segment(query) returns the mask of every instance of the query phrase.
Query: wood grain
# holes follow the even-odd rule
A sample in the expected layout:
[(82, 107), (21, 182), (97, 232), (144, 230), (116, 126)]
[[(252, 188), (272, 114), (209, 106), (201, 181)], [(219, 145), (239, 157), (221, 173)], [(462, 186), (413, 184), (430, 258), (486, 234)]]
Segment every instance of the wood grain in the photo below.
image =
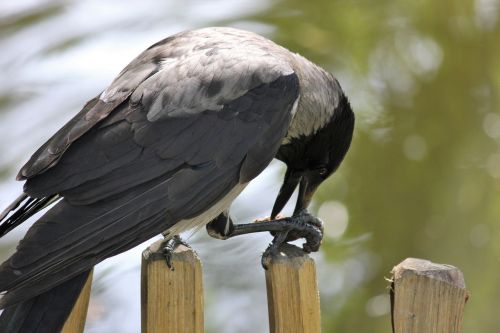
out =
[(82, 333), (84, 330), (87, 314), (90, 297), (92, 282), (93, 274), (93, 270), (92, 270), (72, 310), (61, 331), (61, 333)]
[(288, 244), (284, 244), (277, 253), (264, 259), (268, 267), (265, 273), (267, 290), (270, 333), (317, 333), (321, 331), (320, 308), (320, 300), (317, 285), (315, 264), (313, 260), (299, 248)]
[(167, 267), (164, 255), (160, 252), (161, 241), (153, 244), (143, 252), (141, 284), (141, 299), (142, 333), (193, 332), (200, 333), (204, 331), (202, 268), (201, 262), (195, 252), (189, 248), (181, 245), (174, 251), (172, 260), (174, 271)]
[(461, 330), (464, 307), (468, 297), (462, 272), (455, 267), (449, 265), (435, 264), (427, 260), (408, 258), (392, 269), (393, 275), (391, 293), (393, 332), (398, 333), (457, 333)]

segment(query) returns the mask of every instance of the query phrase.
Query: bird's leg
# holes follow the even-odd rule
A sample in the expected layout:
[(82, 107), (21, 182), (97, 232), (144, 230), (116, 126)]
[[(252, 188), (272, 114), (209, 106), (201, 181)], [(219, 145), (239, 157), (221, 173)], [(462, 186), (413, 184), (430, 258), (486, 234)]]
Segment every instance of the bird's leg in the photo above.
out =
[(172, 260), (173, 254), (175, 250), (179, 245), (183, 245), (187, 247), (191, 247), (184, 241), (183, 241), (179, 235), (174, 235), (173, 237), (169, 238), (165, 238), (163, 243), (162, 244), (162, 248), (161, 250), (165, 258), (166, 262), (167, 265), (170, 270), (174, 270), (173, 263), (172, 265)]
[(230, 237), (231, 233), (234, 232), (234, 224), (230, 216), (228, 211), (224, 211), (213, 220), (206, 225), (207, 232), (211, 237), (219, 239), (224, 240)]
[(207, 230), (210, 236), (220, 239), (226, 239), (245, 234), (259, 232), (271, 232), (275, 238), (266, 251), (275, 252), (281, 244), (301, 238), (305, 238), (306, 242), (302, 245), (305, 252), (315, 252), (319, 249), (323, 235), (323, 224), (321, 220), (313, 216), (305, 210), (291, 217), (280, 218), (272, 220), (257, 221), (253, 223), (243, 224), (234, 224), (226, 211), (221, 214), (207, 225)]

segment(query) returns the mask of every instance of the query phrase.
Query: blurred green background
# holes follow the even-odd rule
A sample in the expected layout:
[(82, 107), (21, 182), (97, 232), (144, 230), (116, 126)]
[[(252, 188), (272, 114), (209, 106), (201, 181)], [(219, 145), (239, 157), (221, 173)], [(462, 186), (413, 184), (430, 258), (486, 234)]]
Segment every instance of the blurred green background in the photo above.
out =
[[(500, 0), (312, 1), (289, 0), (275, 1), (105, 1), (68, 1), (23, 1), (0, 4), (0, 133), (0, 182), (1, 202), (7, 204), (21, 188), (11, 180), (17, 168), (44, 139), (74, 114), (85, 101), (100, 91), (132, 57), (156, 40), (180, 30), (212, 25), (240, 27), (258, 32), (323, 66), (337, 77), (349, 96), (357, 117), (355, 135), (351, 149), (339, 171), (319, 190), (313, 209), (327, 224), (325, 243), (317, 257), (322, 303), (323, 332), (390, 332), (390, 323), (387, 281), (392, 267), (407, 257), (418, 257), (457, 266), (462, 270), (471, 296), (466, 308), (463, 332), (496, 332), (500, 331), (500, 177), (500, 45)], [(229, 243), (223, 248), (209, 248), (203, 256), (207, 273), (207, 330), (217, 332), (256, 332), (267, 327), (244, 324), (267, 321), (265, 308), (255, 309), (255, 304), (266, 306), (264, 296), (254, 299), (248, 294), (261, 291), (263, 284), (252, 285), (251, 270), (259, 270), (258, 257), (269, 237), (257, 244)], [(259, 191), (273, 191), (258, 213), (267, 214), (279, 184), (280, 166), (275, 166), (272, 186), (261, 183), (248, 200), (256, 200)], [(96, 301), (88, 332), (106, 332), (103, 322), (107, 312), (103, 303)], [(233, 264), (211, 264), (209, 253), (221, 253), (220, 262), (232, 251)], [(0, 243), (3, 258), (10, 252), (21, 234)], [(243, 201), (235, 209), (237, 214), (250, 217), (253, 203)], [(200, 235), (192, 241), (202, 249), (208, 241)], [(222, 274), (226, 271), (242, 276), (238, 283)], [(253, 269), (238, 255), (250, 253)]]

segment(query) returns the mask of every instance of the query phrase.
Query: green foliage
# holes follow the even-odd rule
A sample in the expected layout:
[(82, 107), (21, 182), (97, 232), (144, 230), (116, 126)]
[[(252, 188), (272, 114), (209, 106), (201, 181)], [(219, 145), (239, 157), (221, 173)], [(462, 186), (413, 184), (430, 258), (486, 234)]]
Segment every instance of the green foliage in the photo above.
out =
[[(346, 288), (345, 294), (323, 298), (324, 332), (390, 332), (389, 314), (367, 314), (371, 297), (387, 293), (384, 277), (388, 277), (392, 267), (406, 257), (423, 257), (437, 262), (453, 264), (462, 269), (472, 296), (466, 310), (463, 332), (494, 332), (500, 325), (500, 319), (496, 314), (500, 300), (500, 235), (498, 221), (500, 217), (500, 122), (498, 106), (500, 95), (500, 48), (499, 5), (484, 1), (309, 1), (287, 0), (276, 2), (272, 8), (251, 18), (276, 27), (275, 39), (290, 48), (320, 63), (337, 75), (351, 98), (358, 120), (353, 145), (342, 167), (329, 183), (320, 189), (318, 206), (325, 201), (341, 201), (349, 211), (348, 231), (338, 240), (328, 239), (322, 249), (332, 261), (341, 262), (365, 252), (372, 254), (379, 262), (362, 272), (371, 276), (352, 289)], [(369, 239), (350, 246), (348, 241), (367, 234)]]

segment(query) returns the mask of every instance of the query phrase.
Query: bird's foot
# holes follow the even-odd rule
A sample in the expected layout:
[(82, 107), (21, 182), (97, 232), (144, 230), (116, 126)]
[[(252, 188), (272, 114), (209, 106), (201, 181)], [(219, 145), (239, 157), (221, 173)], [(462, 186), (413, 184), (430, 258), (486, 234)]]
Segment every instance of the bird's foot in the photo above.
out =
[(306, 211), (303, 211), (293, 217), (276, 220), (273, 222), (284, 221), (287, 223), (285, 230), (279, 231), (271, 231), (274, 237), (272, 242), (265, 251), (262, 257), (262, 265), (266, 270), (269, 265), (269, 260), (277, 254), (282, 244), (302, 238), (306, 240), (302, 247), (303, 251), (307, 253), (318, 251), (323, 237), (323, 222), (319, 219), (313, 216)]
[(163, 255), (164, 255), (168, 268), (173, 271), (174, 267), (172, 262), (173, 256), (173, 254), (175, 250), (179, 245), (183, 245), (190, 248), (189, 244), (188, 244), (184, 241), (183, 241), (179, 235), (176, 235), (171, 238), (167, 239), (165, 239), (161, 250)]
[[(277, 252), (281, 244), (303, 238), (306, 240), (302, 248), (307, 253), (318, 251), (323, 237), (323, 224), (321, 220), (313, 216), (305, 210), (294, 216), (281, 218), (272, 220), (268, 219), (259, 220), (248, 224), (233, 224), (227, 214), (222, 214), (207, 225), (207, 230), (210, 236), (220, 239), (226, 239), (245, 234), (259, 232), (270, 232), (274, 237), (273, 241), (266, 250), (266, 253), (273, 254)], [(267, 265), (263, 262), (264, 269)]]
[[(288, 242), (291, 242), (300, 238), (304, 238), (306, 241), (302, 246), (302, 250), (307, 253), (318, 251), (323, 237), (323, 222), (318, 218), (313, 216), (304, 210), (297, 215), (289, 218), (281, 219), (286, 221), (287, 225), (287, 229), (280, 231), (271, 231), (271, 233), (274, 237), (273, 241), (269, 245), (262, 256), (261, 264), (264, 269), (268, 269), (270, 260), (277, 255), (279, 250), (282, 245)], [(275, 223), (281, 220), (274, 220)]]
[(285, 221), (285, 230), (275, 231), (271, 231), (271, 233), (274, 237), (273, 241), (267, 250), (276, 251), (281, 244), (303, 238), (307, 241), (303, 245), (303, 250), (307, 253), (318, 251), (322, 241), (324, 229), (323, 228), (323, 223), (320, 219), (315, 217), (305, 210), (294, 216), (267, 221), (270, 222), (278, 222)]

